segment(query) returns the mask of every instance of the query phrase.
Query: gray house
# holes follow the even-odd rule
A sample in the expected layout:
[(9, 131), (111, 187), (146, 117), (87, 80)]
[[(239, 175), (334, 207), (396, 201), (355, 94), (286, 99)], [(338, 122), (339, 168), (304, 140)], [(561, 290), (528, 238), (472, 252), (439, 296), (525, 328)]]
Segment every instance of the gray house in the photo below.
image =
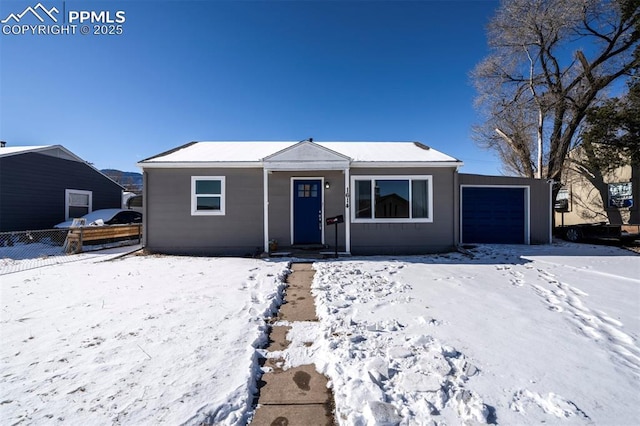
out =
[[(303, 142), (194, 142), (139, 162), (144, 174), (144, 210), (145, 244), (150, 251), (177, 254), (212, 254), (243, 255), (270, 250), (270, 243), (277, 241), (279, 250), (295, 247), (334, 246), (334, 225), (339, 227), (338, 249), (342, 252), (357, 254), (410, 254), (448, 251), (460, 243), (491, 242), (525, 244), (551, 242), (550, 191), (547, 182), (525, 179), (458, 174), (461, 161), (417, 142)], [(327, 219), (339, 216), (344, 217), (344, 223), (328, 226)]]
[(0, 148), (0, 232), (10, 231), (47, 229), (60, 222), (78, 217), (97, 209), (108, 208), (117, 208), (121, 207), (122, 187), (83, 160), (59, 145), (35, 146), (5, 147)]

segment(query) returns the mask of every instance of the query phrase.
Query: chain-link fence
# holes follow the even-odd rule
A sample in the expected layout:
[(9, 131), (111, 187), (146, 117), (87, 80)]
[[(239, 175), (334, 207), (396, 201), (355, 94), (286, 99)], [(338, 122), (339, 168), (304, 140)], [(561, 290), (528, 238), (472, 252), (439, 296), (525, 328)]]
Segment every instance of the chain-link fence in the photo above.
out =
[(141, 225), (126, 225), (127, 229), (123, 226), (95, 227), (64, 229), (54, 229), (27, 231), (5, 232), (0, 233), (0, 259), (20, 260), (72, 254), (123, 245), (139, 244), (141, 237)]

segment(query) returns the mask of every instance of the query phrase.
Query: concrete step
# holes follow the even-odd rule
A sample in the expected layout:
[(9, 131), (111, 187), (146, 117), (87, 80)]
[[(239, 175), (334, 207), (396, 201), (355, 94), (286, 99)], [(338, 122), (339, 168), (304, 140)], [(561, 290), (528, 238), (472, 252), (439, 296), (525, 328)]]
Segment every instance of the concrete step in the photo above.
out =
[(263, 405), (308, 404), (325, 404), (330, 398), (330, 393), (327, 387), (328, 379), (317, 372), (314, 365), (305, 365), (285, 370), (276, 369), (263, 375), (259, 387), (260, 394), (259, 403)]
[(281, 305), (278, 317), (279, 319), (291, 322), (298, 321), (317, 321), (314, 299), (311, 293), (311, 285), (315, 272), (310, 263), (292, 263), (291, 268), (292, 272), (287, 279), (287, 285), (285, 297), (285, 303)]
[(291, 326), (271, 326), (269, 336), (269, 342), (268, 351), (278, 351), (285, 350), (289, 346), (290, 342), (286, 338), (286, 334), (291, 330)]
[(278, 319), (290, 322), (303, 321), (317, 321), (314, 301), (310, 293), (302, 292), (294, 288), (287, 288), (286, 302), (281, 306), (277, 317)]
[(255, 426), (333, 426), (334, 423), (332, 411), (332, 407), (323, 405), (316, 404), (314, 405), (297, 405), (293, 406), (289, 405), (284, 406), (280, 405), (273, 405), (263, 406), (258, 409), (251, 424)]

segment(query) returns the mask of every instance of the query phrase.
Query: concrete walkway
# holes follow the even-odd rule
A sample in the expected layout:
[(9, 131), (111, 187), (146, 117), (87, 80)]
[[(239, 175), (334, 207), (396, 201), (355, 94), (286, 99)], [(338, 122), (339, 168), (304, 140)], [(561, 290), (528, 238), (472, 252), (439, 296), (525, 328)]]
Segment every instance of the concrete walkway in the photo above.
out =
[[(333, 413), (333, 398), (327, 386), (327, 378), (317, 372), (314, 365), (305, 365), (285, 370), (279, 367), (281, 360), (267, 358), (265, 365), (273, 370), (263, 375), (259, 387), (258, 408), (251, 424), (257, 426), (331, 426), (335, 424)], [(311, 263), (293, 263), (291, 267), (292, 271), (287, 280), (288, 285), (286, 291), (285, 302), (280, 308), (278, 319), (289, 323), (299, 321), (317, 321), (314, 300), (310, 289), (314, 273)], [(268, 351), (282, 351), (289, 345), (286, 336), (290, 326), (275, 326), (271, 329)]]

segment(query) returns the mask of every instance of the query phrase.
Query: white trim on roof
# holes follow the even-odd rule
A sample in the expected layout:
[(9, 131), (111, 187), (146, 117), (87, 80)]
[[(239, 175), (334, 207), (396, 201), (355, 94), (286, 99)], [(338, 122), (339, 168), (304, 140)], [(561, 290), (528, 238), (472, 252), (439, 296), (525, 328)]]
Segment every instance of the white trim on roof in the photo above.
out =
[(336, 164), (332, 162), (293, 162), (285, 164), (281, 164), (257, 162), (186, 162), (138, 163), (138, 166), (144, 169), (169, 169), (192, 168), (264, 168), (275, 171), (293, 171), (316, 170), (344, 170), (345, 167), (356, 168), (399, 168), (422, 167), (460, 167), (464, 165), (462, 161), (446, 162), (399, 162), (353, 162), (349, 164)]
[(347, 167), (350, 167), (348, 162), (315, 161), (301, 161), (299, 162), (293, 161), (286, 163), (285, 162), (279, 163), (264, 163), (263, 165), (265, 169), (272, 171), (302, 171), (333, 170), (343, 170)]

